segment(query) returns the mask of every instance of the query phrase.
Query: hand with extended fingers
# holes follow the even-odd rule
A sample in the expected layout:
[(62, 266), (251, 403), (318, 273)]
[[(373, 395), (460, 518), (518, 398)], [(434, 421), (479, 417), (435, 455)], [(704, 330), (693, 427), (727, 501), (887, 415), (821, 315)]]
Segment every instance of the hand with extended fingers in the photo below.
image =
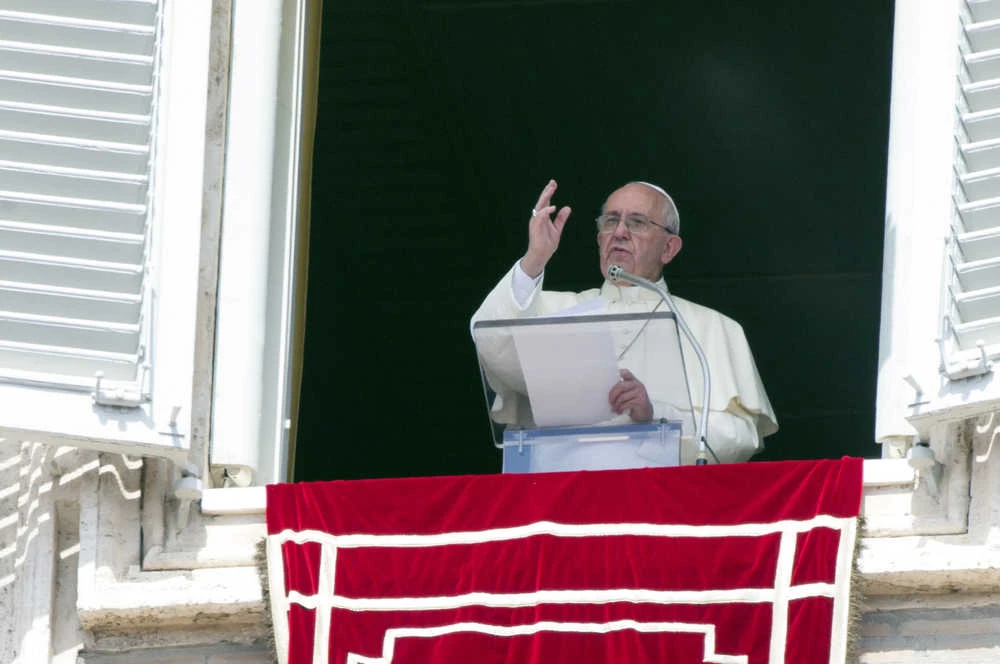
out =
[[(529, 276), (533, 278), (540, 274), (557, 249), (563, 229), (571, 213), (571, 207), (565, 206), (557, 210), (557, 206), (550, 203), (557, 186), (556, 180), (550, 180), (542, 191), (533, 209), (529, 225), (529, 240), (527, 252), (521, 260), (521, 269)], [(555, 218), (551, 217), (555, 212)]]

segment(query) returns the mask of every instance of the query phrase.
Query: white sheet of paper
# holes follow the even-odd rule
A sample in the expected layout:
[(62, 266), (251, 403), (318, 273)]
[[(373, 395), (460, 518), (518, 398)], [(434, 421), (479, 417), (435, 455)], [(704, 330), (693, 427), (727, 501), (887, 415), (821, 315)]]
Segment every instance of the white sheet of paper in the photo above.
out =
[(588, 315), (606, 313), (607, 301), (602, 296), (597, 297), (582, 301), (577, 304), (562, 310), (548, 314), (534, 317), (535, 319), (554, 318), (573, 316)]
[(530, 326), (513, 329), (514, 341), (520, 361), (536, 426), (561, 426), (593, 424), (611, 419), (614, 415), (608, 402), (608, 392), (619, 379), (619, 374), (610, 327), (606, 325), (574, 325), (571, 330), (558, 326)]

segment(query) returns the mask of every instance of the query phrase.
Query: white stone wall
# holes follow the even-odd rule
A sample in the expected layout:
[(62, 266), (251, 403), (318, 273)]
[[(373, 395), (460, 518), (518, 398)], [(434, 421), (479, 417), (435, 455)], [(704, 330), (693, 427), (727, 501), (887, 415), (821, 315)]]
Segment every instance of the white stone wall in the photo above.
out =
[(261, 648), (234, 646), (214, 646), (201, 648), (168, 648), (153, 652), (135, 652), (120, 654), (101, 654), (81, 653), (77, 664), (269, 664), (274, 661), (271, 653)]
[(927, 597), (900, 596), (870, 601), (862, 622), (858, 641), (861, 664), (901, 664), (913, 662), (932, 664), (994, 664), (1000, 661), (1000, 595), (959, 594)]
[(72, 600), (76, 593), (75, 582), (79, 550), (77, 537), (79, 513), (74, 495), (88, 473), (97, 473), (97, 455), (85, 455), (74, 450), (0, 439), (0, 594), (0, 662), (75, 662), (76, 651), (83, 642)]
[(253, 563), (254, 542), (263, 535), (263, 517), (202, 518), (197, 509), (184, 530), (177, 527), (177, 502), (170, 497), (171, 464), (14, 441), (0, 441), (0, 598), (0, 662), (7, 664), (74, 664), (78, 662), (185, 662), (271, 661), (261, 589)]

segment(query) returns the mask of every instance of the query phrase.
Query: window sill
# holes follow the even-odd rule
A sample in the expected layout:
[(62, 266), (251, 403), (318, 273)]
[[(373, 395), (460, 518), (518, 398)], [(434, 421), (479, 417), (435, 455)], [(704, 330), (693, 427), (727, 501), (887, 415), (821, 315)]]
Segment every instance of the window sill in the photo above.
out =
[[(1000, 549), (975, 541), (964, 531), (964, 523), (952, 523), (943, 518), (936, 520), (916, 517), (909, 512), (917, 489), (917, 476), (905, 459), (867, 459), (864, 463), (863, 513), (866, 523), (858, 565), (868, 584), (867, 592), (878, 595), (920, 592), (942, 592), (958, 590), (1000, 591)], [(201, 505), (202, 515), (222, 524), (230, 517), (259, 517), (262, 526), (266, 507), (266, 491), (264, 487), (205, 489)], [(183, 557), (189, 567), (197, 567), (217, 557), (205, 550)], [(243, 565), (252, 565), (252, 551), (245, 551), (241, 557)], [(938, 534), (919, 534), (929, 523), (934, 524)], [(953, 532), (949, 534), (940, 532), (950, 528)]]

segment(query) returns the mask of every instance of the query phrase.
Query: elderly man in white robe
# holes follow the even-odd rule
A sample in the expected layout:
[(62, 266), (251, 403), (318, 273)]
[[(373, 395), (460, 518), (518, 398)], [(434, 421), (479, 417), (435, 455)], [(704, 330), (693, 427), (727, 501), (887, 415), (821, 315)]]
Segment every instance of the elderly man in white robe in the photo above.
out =
[[(608, 267), (618, 264), (627, 272), (666, 287), (661, 275), (664, 268), (682, 249), (678, 211), (671, 197), (660, 187), (644, 182), (631, 182), (610, 193), (597, 220), (597, 238), (603, 286), (580, 293), (543, 291), (542, 284), (546, 265), (556, 251), (572, 209), (551, 203), (558, 184), (551, 179), (541, 192), (529, 222), (527, 251), (498, 283), (474, 315), (472, 321), (528, 317), (552, 313), (598, 297), (605, 299), (605, 313), (629, 313), (652, 312), (662, 305), (658, 294), (625, 282), (609, 282)], [(702, 380), (698, 366), (688, 371), (693, 411), (685, 415), (696, 420), (705, 406), (709, 409), (707, 440), (719, 462), (744, 462), (763, 447), (762, 439), (778, 430), (777, 421), (761, 381), (741, 326), (719, 312), (673, 296), (675, 305), (706, 354), (712, 378), (710, 404), (701, 404)], [(612, 411), (620, 416), (615, 421), (641, 423), (684, 416), (658, 392), (655, 366), (627, 366), (621, 364), (619, 380), (606, 395)], [(638, 467), (663, 465), (657, 457), (644, 455), (641, 450), (616, 449), (601, 450), (599, 442), (570, 450), (552, 451), (536, 470), (596, 469), (611, 467)], [(500, 372), (490, 370), (493, 359), (479, 347), (489, 383), (497, 394), (491, 414), (495, 422), (528, 426), (533, 424), (527, 398), (504, 382)], [(681, 464), (691, 464), (697, 456), (697, 440), (687, 436), (681, 448)], [(694, 357), (694, 350), (682, 339), (685, 357)], [(609, 461), (608, 453), (626, 457)], [(652, 357), (648, 351), (642, 357), (648, 363)]]

